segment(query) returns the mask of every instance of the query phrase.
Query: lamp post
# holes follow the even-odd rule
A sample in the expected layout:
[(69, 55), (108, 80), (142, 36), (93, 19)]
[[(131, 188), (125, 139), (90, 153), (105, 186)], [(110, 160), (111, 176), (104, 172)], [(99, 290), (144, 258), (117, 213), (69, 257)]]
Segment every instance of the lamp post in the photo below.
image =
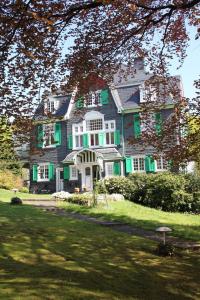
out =
[(167, 232), (171, 232), (173, 230), (171, 228), (163, 226), (164, 227), (159, 227), (156, 229), (156, 233), (157, 232), (163, 233), (163, 243), (165, 246), (166, 242), (166, 234)]

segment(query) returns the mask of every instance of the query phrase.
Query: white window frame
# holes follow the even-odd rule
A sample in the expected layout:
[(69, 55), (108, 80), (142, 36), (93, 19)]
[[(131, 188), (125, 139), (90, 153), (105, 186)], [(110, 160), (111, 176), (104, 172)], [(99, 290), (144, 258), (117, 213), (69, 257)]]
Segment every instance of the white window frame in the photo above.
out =
[[(37, 178), (37, 182), (48, 182), (49, 180), (49, 163), (40, 163), (39, 165), (38, 163), (37, 170), (38, 175)], [(48, 178), (40, 178), (39, 174), (40, 176), (40, 170), (39, 172), (40, 168), (40, 167), (44, 167), (45, 168), (46, 167), (48, 171), (47, 175), (48, 173)]]
[[(94, 92), (89, 92), (89, 94), (85, 96), (84, 102), (84, 106), (88, 108), (96, 107), (101, 106), (102, 106), (101, 101), (101, 90), (98, 90)], [(87, 104), (87, 98), (90, 98), (91, 102), (90, 100), (91, 104)], [(98, 98), (98, 102), (97, 100)]]
[[(104, 115), (97, 111), (90, 111), (85, 114), (84, 119), (81, 123), (74, 124), (72, 125), (73, 145), (73, 150), (82, 149), (83, 147), (84, 146), (80, 146), (76, 147), (76, 136), (78, 136), (82, 135), (86, 133), (88, 134), (89, 143), (89, 147), (92, 148), (97, 148), (99, 147), (99, 143), (98, 145), (91, 145), (91, 134), (107, 133), (111, 133), (115, 132), (116, 128), (116, 121), (114, 120), (104, 120)], [(102, 121), (102, 129), (92, 130), (88, 130), (87, 126), (87, 122), (90, 121), (99, 120), (101, 119)], [(106, 144), (106, 135), (105, 137), (105, 147), (115, 146), (115, 144)], [(107, 130), (106, 128), (106, 123), (108, 126)], [(111, 140), (111, 136), (109, 139)]]
[[(75, 165), (71, 165), (69, 166), (70, 172), (70, 180), (78, 180), (78, 170), (76, 166)], [(73, 170), (75, 170), (76, 175), (74, 177)]]
[(156, 172), (161, 172), (166, 171), (169, 169), (165, 167), (165, 159), (162, 155), (158, 158), (161, 160), (161, 168), (158, 168), (158, 163), (156, 159), (155, 162), (155, 166)]
[[(136, 155), (138, 156), (133, 156), (132, 159), (132, 163), (133, 173), (144, 173), (145, 171), (145, 156), (143, 155)], [(144, 161), (144, 169), (141, 170), (140, 167), (139, 159), (143, 159)], [(138, 161), (138, 170), (134, 170), (134, 159), (137, 159)]]
[[(150, 100), (150, 102), (154, 102), (157, 101), (158, 98), (157, 93), (153, 87), (152, 85), (147, 86), (146, 87), (144, 83), (139, 86), (140, 96), (140, 103), (144, 103), (148, 101), (147, 100)], [(150, 95), (150, 99), (149, 99), (148, 94)]]
[[(52, 148), (56, 147), (56, 144), (54, 140), (54, 143), (47, 145), (45, 145), (45, 127), (50, 126), (52, 126), (53, 130), (51, 131), (50, 132), (50, 133), (53, 132), (53, 139), (55, 136), (55, 123), (50, 123), (46, 124), (43, 124), (43, 144), (42, 148)], [(49, 137), (48, 138), (49, 140)]]
[[(115, 176), (113, 175), (114, 171), (114, 162), (106, 162), (105, 165), (105, 177), (107, 178)], [(108, 168), (110, 167), (111, 165), (112, 171), (112, 175), (110, 175), (108, 170), (110, 170)]]

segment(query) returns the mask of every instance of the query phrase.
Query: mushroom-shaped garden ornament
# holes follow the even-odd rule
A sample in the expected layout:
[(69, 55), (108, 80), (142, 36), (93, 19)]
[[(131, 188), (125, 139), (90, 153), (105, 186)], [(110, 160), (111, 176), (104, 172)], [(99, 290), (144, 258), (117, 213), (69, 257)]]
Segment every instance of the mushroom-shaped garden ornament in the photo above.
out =
[(158, 232), (163, 233), (163, 243), (165, 246), (166, 242), (166, 232), (170, 232), (173, 230), (168, 227), (162, 226), (164, 227), (159, 227), (155, 230)]

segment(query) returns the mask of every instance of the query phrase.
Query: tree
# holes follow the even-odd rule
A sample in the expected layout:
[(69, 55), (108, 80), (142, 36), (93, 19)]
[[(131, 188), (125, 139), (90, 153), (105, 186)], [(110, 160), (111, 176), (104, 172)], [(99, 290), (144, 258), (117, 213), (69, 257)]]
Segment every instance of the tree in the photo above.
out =
[[(0, 95), (1, 102), (0, 109), (0, 114), (17, 117), (22, 114), (26, 117), (31, 114), (36, 100), (46, 96), (50, 89), (61, 87), (64, 93), (67, 89), (73, 89), (76, 84), (82, 93), (88, 89), (83, 79), (92, 73), (96, 74), (102, 77), (108, 82), (112, 80), (112, 76), (122, 63), (126, 63), (128, 72), (134, 72), (133, 64), (134, 58), (144, 56), (151, 72), (167, 81), (168, 71), (168, 64), (173, 57), (178, 57), (180, 64), (184, 61), (189, 40), (187, 26), (195, 26), (197, 30), (196, 38), (199, 37), (198, 19), (200, 10), (200, 0), (157, 0), (153, 1), (147, 0), (99, 0), (95, 1), (91, 0), (50, 0), (2, 0), (0, 6), (1, 12), (0, 25), (1, 40), (0, 45), (0, 80), (1, 84)], [(65, 41), (70, 38), (74, 39), (74, 43), (69, 53), (65, 54), (63, 50)], [(177, 104), (177, 115), (181, 115)], [(199, 87), (199, 79), (195, 84)], [(182, 96), (179, 101), (183, 102)]]

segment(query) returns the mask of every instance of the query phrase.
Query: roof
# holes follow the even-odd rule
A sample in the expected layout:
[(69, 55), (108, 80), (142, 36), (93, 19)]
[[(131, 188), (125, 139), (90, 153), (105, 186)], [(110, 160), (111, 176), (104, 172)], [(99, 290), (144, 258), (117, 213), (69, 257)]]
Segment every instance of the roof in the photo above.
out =
[(130, 86), (126, 86), (117, 88), (117, 89), (119, 96), (121, 104), (121, 105), (123, 108), (124, 109), (136, 108), (139, 106), (140, 100), (140, 96), (139, 85), (134, 85)]
[(103, 160), (110, 160), (121, 159), (122, 157), (118, 150), (115, 148), (109, 148), (91, 149), (87, 149), (83, 148), (85, 149), (70, 152), (62, 162), (65, 163), (72, 163), (74, 162), (74, 158), (76, 154), (86, 150), (91, 151), (93, 151), (103, 156)]

